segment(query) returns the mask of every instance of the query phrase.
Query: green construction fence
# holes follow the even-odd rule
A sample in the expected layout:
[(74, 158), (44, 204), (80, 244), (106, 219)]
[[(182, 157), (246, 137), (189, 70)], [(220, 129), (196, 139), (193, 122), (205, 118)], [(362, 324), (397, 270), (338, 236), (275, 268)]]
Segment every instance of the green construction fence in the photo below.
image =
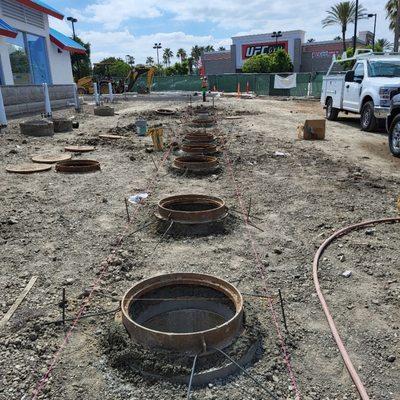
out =
[[(237, 73), (233, 74), (208, 75), (209, 89), (226, 92), (237, 92), (239, 84), (242, 94), (248, 90), (258, 95), (306, 97), (304, 96), (320, 97), (322, 88), (323, 73), (297, 73), (296, 80), (296, 87), (291, 89), (274, 89), (275, 74), (254, 74)], [(185, 76), (155, 76), (153, 81), (152, 92), (163, 91), (201, 91), (201, 78), (197, 75), (187, 75)], [(140, 77), (136, 83), (133, 90), (137, 91), (138, 87), (146, 87), (146, 77)]]

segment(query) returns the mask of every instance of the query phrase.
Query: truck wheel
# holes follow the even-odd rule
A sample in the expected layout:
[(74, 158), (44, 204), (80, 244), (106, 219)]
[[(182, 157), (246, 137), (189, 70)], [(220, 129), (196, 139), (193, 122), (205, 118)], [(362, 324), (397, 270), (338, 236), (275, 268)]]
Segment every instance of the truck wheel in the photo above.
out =
[(374, 114), (374, 102), (370, 101), (364, 104), (361, 111), (361, 130), (371, 132), (376, 130), (377, 126), (377, 120)]
[(338, 119), (339, 109), (333, 107), (333, 102), (332, 98), (330, 98), (327, 100), (326, 109), (326, 119), (330, 120), (331, 121), (335, 121)]
[(391, 125), (389, 132), (389, 147), (392, 154), (396, 157), (400, 157), (400, 114), (398, 114), (394, 119)]

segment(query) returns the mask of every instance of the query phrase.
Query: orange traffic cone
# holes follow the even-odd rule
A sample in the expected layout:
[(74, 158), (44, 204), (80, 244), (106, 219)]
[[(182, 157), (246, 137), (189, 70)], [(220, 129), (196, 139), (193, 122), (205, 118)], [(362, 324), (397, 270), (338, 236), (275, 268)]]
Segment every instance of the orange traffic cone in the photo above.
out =
[(239, 99), (241, 96), (240, 82), (238, 82), (237, 89), (237, 95)]

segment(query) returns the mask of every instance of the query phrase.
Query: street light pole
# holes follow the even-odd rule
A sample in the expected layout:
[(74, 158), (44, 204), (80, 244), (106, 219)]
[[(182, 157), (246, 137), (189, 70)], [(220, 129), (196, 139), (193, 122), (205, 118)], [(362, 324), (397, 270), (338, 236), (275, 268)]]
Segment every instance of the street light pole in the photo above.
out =
[[(75, 25), (76, 21), (77, 23), (78, 21), (76, 18), (72, 17), (67, 17), (67, 20), (71, 22), (73, 33), (73, 37), (74, 41), (76, 40)], [(80, 68), (80, 64), (79, 59), (76, 59), (76, 63), (78, 76), (80, 79), (81, 75)]]
[(159, 49), (161, 49), (162, 48), (161, 43), (155, 43), (153, 47), (153, 49), (156, 49), (157, 53), (157, 63), (158, 67), (160, 65), (159, 60)]
[(276, 39), (276, 46), (278, 43), (278, 38), (282, 37), (283, 35), (281, 31), (276, 32), (275, 30), (272, 35), (273, 36), (271, 37)]
[(67, 20), (71, 22), (72, 26), (73, 34), (73, 39), (76, 40), (75, 25), (76, 21), (77, 23), (78, 21), (77, 19), (72, 17), (68, 17)]
[(376, 12), (375, 14), (368, 14), (368, 18), (370, 18), (374, 17), (374, 26), (373, 35), (373, 39), (372, 48), (374, 52), (375, 50), (376, 34), (377, 15)]
[(359, 4), (359, 0), (356, 0), (355, 16), (354, 21), (354, 29), (353, 46), (353, 55), (354, 55), (356, 51), (357, 39), (357, 28), (358, 20)]

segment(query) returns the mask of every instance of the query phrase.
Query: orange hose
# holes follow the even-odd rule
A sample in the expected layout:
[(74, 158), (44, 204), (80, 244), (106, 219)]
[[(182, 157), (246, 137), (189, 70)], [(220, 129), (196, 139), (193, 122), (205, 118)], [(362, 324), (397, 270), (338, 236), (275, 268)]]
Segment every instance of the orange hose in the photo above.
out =
[(342, 340), (340, 336), (321, 290), (318, 278), (318, 271), (319, 261), (326, 248), (336, 239), (349, 233), (354, 230), (382, 223), (391, 223), (400, 222), (400, 217), (389, 218), (367, 221), (362, 223), (354, 224), (336, 231), (332, 236), (325, 240), (316, 253), (313, 262), (313, 277), (316, 290), (334, 339), (341, 354), (346, 367), (352, 380), (356, 387), (361, 399), (364, 400), (369, 400), (369, 397), (363, 384), (352, 363)]

